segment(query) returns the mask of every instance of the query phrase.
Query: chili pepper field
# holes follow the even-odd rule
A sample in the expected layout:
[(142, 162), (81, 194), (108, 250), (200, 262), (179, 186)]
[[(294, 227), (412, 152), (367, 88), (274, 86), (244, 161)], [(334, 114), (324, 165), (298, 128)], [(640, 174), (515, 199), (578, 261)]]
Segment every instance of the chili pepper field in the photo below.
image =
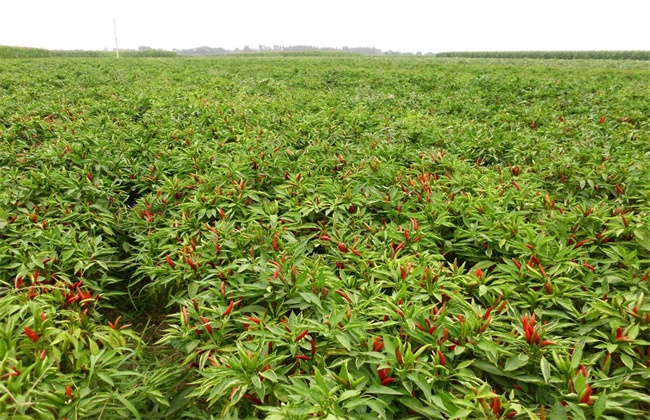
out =
[(326, 56), (277, 57), (260, 55), (196, 59), (7, 59), (0, 61), (0, 418), (23, 419), (234, 419), (238, 418), (417, 419), (627, 419), (650, 418), (650, 67), (649, 62)]

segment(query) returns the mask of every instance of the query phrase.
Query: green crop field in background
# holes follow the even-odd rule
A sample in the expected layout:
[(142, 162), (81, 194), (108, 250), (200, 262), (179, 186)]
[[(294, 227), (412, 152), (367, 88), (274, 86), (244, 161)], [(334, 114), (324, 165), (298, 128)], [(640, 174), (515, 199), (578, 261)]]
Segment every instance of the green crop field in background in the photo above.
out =
[(529, 60), (417, 57), (269, 56), (192, 59), (6, 59), (0, 63), (0, 418), (160, 418), (366, 418), (642, 419), (650, 409), (650, 213), (650, 74), (647, 61)]

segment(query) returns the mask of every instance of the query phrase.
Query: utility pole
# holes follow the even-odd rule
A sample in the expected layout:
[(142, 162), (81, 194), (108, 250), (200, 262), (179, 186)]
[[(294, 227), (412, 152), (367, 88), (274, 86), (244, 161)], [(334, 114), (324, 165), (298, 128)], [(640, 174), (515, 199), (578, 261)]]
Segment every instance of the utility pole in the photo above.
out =
[(115, 18), (113, 19), (114, 27), (115, 44), (116, 58), (120, 59), (119, 58), (119, 51), (117, 39), (116, 24), (116, 20)]

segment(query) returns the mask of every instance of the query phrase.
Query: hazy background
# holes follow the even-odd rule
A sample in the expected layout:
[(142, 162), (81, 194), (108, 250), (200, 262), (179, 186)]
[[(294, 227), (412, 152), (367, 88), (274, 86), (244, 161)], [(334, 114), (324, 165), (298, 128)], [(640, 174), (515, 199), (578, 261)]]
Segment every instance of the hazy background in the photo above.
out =
[(424, 52), (499, 50), (650, 50), (650, 0), (585, 1), (557, 0), (436, 1), (402, 0), (393, 2), (341, 0), (269, 0), (227, 1), (187, 0), (175, 3), (145, 0), (71, 0), (53, 1), (31, 0), (0, 0), (0, 45), (38, 47), (52, 49), (114, 49), (113, 18), (117, 19), (117, 33), (120, 48), (136, 49), (140, 46), (168, 49), (181, 49), (202, 46), (234, 48), (282, 45), (311, 45), (321, 47), (365, 46), (404, 52)]

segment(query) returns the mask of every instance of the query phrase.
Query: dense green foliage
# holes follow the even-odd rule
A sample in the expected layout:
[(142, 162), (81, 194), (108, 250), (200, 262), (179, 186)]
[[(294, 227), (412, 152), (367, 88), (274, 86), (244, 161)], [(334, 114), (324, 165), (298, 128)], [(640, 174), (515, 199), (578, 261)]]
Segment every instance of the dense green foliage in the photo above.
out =
[(0, 68), (0, 320), (0, 418), (373, 418), (631, 419), (646, 416), (650, 405), (650, 304), (648, 280), (650, 269), (650, 71), (636, 70), (451, 63), (437, 59), (236, 57), (198, 60), (5, 60)]
[(34, 48), (21, 47), (5, 46), (0, 45), (0, 58), (34, 58), (49, 57), (51, 56), (50, 51), (46, 49)]
[(436, 56), (441, 57), (483, 58), (507, 58), (511, 59), (516, 58), (551, 59), (597, 59), (620, 60), (650, 60), (650, 51), (639, 50), (635, 51), (616, 50), (612, 51), (588, 51), (582, 50), (580, 51), (488, 51), (466, 52), (445, 52), (437, 53)]
[[(102, 58), (115, 58), (115, 51), (109, 51), (75, 50), (51, 50), (35, 48), (4, 46), (0, 46), (0, 58), (37, 58), (60, 57)], [(169, 58), (177, 56), (176, 52), (156, 49), (147, 49), (140, 51), (128, 50), (120, 51), (120, 57), (140, 57), (144, 58), (161, 57)]]

